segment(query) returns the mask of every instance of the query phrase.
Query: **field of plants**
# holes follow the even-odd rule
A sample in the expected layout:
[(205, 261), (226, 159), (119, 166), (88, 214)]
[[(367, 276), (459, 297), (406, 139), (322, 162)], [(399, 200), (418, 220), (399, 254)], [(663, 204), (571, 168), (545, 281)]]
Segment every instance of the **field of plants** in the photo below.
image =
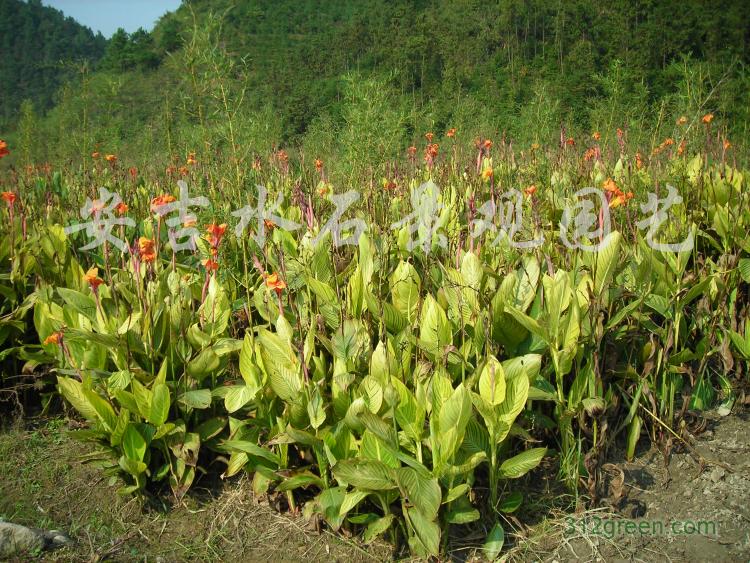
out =
[[(468, 137), (459, 129), (425, 132), (377, 171), (333, 182), (328, 172), (336, 163), (299, 149), (247, 154), (196, 146), (160, 165), (109, 152), (102, 144), (75, 162), (3, 170), (0, 258), (0, 390), (10, 406), (40, 399), (44, 413), (63, 407), (82, 422), (73, 435), (96, 446), (88, 456), (125, 496), (182, 500), (201, 479), (249, 474), (255, 496), (274, 495), (290, 512), (371, 541), (379, 536), (417, 557), (437, 556), (449, 549), (450, 529), (482, 536), (482, 556), (493, 559), (502, 551), (511, 516), (525, 501), (517, 480), (549, 467), (580, 507), (598, 505), (608, 452), (619, 444), (630, 458), (644, 441), (667, 453), (681, 444), (687, 415), (710, 408), (741, 408), (750, 380), (750, 263), (748, 175), (719, 117), (704, 112), (676, 117), (669, 136), (636, 145), (621, 128), (572, 136), (561, 128), (558, 142), (513, 144), (504, 137)], [(0, 156), (12, 155), (14, 147), (2, 142)]]
[[(595, 547), (590, 559), (740, 560), (750, 553), (747, 408), (750, 404), (750, 102), (750, 39), (745, 6), (733, 0), (669, 2), (497, 0), (304, 2), (240, 0), (184, 0), (144, 30), (93, 31), (43, 0), (0, 0), (0, 503), (0, 559), (6, 522), (68, 532), (78, 543), (48, 556), (54, 560), (430, 559), (583, 560), (579, 547)], [(634, 525), (646, 519), (711, 521), (720, 531), (711, 537), (612, 537), (609, 553), (603, 537), (585, 529), (589, 516)]]

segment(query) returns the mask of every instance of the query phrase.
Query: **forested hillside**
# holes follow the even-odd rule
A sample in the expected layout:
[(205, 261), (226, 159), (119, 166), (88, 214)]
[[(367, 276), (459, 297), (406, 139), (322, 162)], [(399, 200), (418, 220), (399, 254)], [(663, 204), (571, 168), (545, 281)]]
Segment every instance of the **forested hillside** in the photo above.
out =
[[(644, 131), (673, 124), (677, 114), (716, 111), (732, 124), (731, 137), (737, 141), (746, 137), (750, 120), (749, 90), (750, 28), (743, 2), (728, 0), (712, 3), (690, 0), (677, 6), (672, 2), (574, 0), (570, 2), (447, 0), (434, 2), (369, 0), (346, 2), (305, 1), (191, 0), (161, 19), (154, 32), (116, 33), (107, 45), (105, 55), (92, 72), (79, 73), (57, 96), (58, 106), (46, 121), (26, 115), (25, 138), (40, 136), (51, 143), (39, 147), (41, 155), (60, 154), (59, 139), (74, 127), (77, 136), (64, 146), (65, 157), (87, 154), (106, 137), (111, 150), (143, 151), (166, 145), (171, 152), (210, 142), (215, 149), (227, 142), (226, 122), (228, 107), (242, 126), (231, 132), (235, 139), (257, 151), (282, 144), (312, 144), (329, 153), (345, 127), (374, 120), (375, 128), (404, 144), (422, 130), (456, 127), (469, 134), (501, 132), (523, 143), (558, 137), (561, 124), (569, 131), (600, 129), (613, 142), (615, 128), (628, 129), (633, 140), (645, 143), (653, 141)], [(15, 112), (20, 97), (31, 96), (37, 113), (46, 110), (60, 74), (33, 72), (34, 64), (4, 60), (4, 85), (12, 85), (13, 96), (3, 112)], [(55, 29), (76, 29), (76, 45), (84, 53), (99, 54), (102, 41), (67, 21)], [(46, 9), (14, 0), (1, 0), (4, 11), (15, 11), (14, 22)], [(44, 52), (55, 52), (47, 43), (55, 35), (37, 34), (35, 40), (44, 42)], [(32, 88), (27, 75), (46, 86)]]
[(65, 79), (75, 76), (75, 67), (85, 61), (94, 62), (101, 58), (106, 44), (105, 38), (78, 23), (57, 10), (42, 5), (41, 0), (0, 0), (0, 101), (0, 127), (16, 121), (21, 102), (28, 98), (37, 109), (48, 109), (52, 104), (56, 92)]

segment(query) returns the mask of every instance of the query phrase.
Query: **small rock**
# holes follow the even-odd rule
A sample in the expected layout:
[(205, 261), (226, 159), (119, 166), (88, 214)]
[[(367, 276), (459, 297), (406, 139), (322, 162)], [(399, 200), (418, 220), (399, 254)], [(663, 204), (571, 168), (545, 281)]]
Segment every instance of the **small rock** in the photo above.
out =
[(724, 469), (720, 468), (715, 468), (710, 474), (710, 478), (712, 482), (717, 483), (725, 476), (725, 473)]
[(684, 497), (688, 498), (692, 498), (693, 494), (693, 489), (689, 488), (687, 489), (686, 489), (684, 493)]

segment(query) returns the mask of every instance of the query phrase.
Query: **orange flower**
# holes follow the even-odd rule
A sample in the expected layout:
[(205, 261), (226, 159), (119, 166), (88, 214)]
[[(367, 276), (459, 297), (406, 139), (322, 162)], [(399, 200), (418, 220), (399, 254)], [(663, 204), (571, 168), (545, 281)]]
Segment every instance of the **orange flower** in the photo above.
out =
[(222, 224), (218, 225), (212, 222), (206, 229), (208, 235), (207, 239), (212, 248), (212, 249), (216, 250), (218, 247), (225, 233), (227, 228), (227, 224)]
[(274, 290), (279, 294), (287, 287), (286, 283), (282, 279), (281, 280), (276, 272), (266, 277), (266, 286)]
[(383, 186), (384, 190), (388, 191), (392, 191), (396, 189), (397, 188), (397, 184), (393, 181), (384, 179), (383, 182)]
[(732, 145), (730, 141), (726, 139), (725, 139), (723, 143), (723, 146), (724, 150), (728, 150)]
[(323, 161), (320, 159), (315, 159), (314, 164), (317, 171), (319, 172), (322, 170), (323, 166)]
[(537, 187), (533, 184), (524, 189), (524, 193), (528, 196), (530, 196), (537, 192)]
[(181, 176), (187, 176), (189, 173), (189, 169), (186, 167), (188, 166), (180, 166), (178, 170)]
[(193, 165), (197, 164), (197, 162), (194, 151), (188, 154), (187, 161), (187, 165)]
[(454, 128), (450, 128), (446, 133), (446, 137), (452, 138), (455, 137), (456, 131), (456, 129)]
[(99, 286), (105, 282), (102, 279), (98, 277), (98, 267), (91, 267), (84, 275), (84, 279), (89, 285), (93, 291), (96, 291)]
[(596, 149), (592, 148), (588, 148), (585, 152), (583, 157), (585, 161), (588, 161), (592, 159), (596, 156)]
[(710, 124), (714, 117), (714, 114), (712, 113), (708, 113), (702, 117), (702, 122), (705, 124)]
[(317, 190), (319, 195), (322, 197), (326, 196), (329, 193), (331, 185), (323, 182), (320, 182)]
[(592, 138), (596, 141), (599, 141), (601, 136), (599, 132), (597, 131), (596, 131), (592, 134)]
[(409, 148), (408, 146), (407, 153), (408, 153), (410, 157), (414, 157), (417, 151), (417, 150), (416, 146), (410, 146)]
[(687, 123), (687, 117), (685, 116), (681, 116), (676, 120), (677, 125), (683, 125)]
[(483, 144), (483, 147), (488, 150), (493, 146), (493, 142), (489, 139), (486, 139)]
[(266, 229), (270, 232), (278, 226), (272, 221), (268, 219), (264, 219), (264, 225)]
[(483, 180), (487, 181), (493, 177), (494, 173), (493, 169), (489, 167), (483, 170), (481, 175)]
[(112, 154), (108, 154), (104, 157), (107, 162), (114, 163), (118, 160), (117, 159), (116, 155)]
[(432, 160), (437, 157), (439, 149), (439, 145), (435, 143), (436, 144), (430, 144), (426, 146), (425, 153), (425, 160)]
[(674, 144), (674, 140), (671, 138), (666, 138), (663, 143), (662, 143), (664, 147), (670, 146)]
[(539, 149), (540, 148), (540, 144), (535, 142), (536, 143), (532, 143), (531, 147), (530, 147), (532, 151), (535, 151)]
[(428, 142), (428, 143), (432, 143), (433, 137), (434, 139), (434, 134), (431, 132), (429, 132), (425, 134), (425, 137)]
[(626, 205), (628, 201), (634, 197), (633, 191), (626, 194), (620, 192), (617, 196), (610, 200), (609, 204), (609, 208), (613, 209), (618, 207), (622, 205)]
[(219, 263), (213, 259), (209, 258), (209, 259), (202, 260), (202, 265), (206, 268), (207, 272), (213, 272), (217, 271), (219, 267)]
[(138, 241), (139, 254), (142, 261), (147, 262), (152, 262), (156, 259), (155, 246), (155, 240), (144, 237), (140, 237)]
[(255, 156), (252, 163), (252, 169), (256, 171), (261, 171), (262, 169), (262, 164), (261, 159), (257, 156)]
[(677, 152), (678, 155), (682, 155), (684, 153), (686, 146), (686, 142), (687, 141), (683, 140), (678, 147)]
[(165, 170), (166, 174), (171, 176), (172, 175), (176, 172), (176, 167), (172, 165), (168, 166), (167, 166)]
[(11, 153), (10, 152), (7, 147), (7, 142), (1, 139), (0, 140), (0, 159), (6, 156)]
[(575, 142), (574, 138), (570, 137), (568, 139), (567, 137), (566, 144), (569, 146), (575, 146)]
[(281, 163), (287, 163), (289, 158), (287, 152), (284, 150), (279, 150), (276, 154), (276, 155), (278, 159)]
[(186, 228), (194, 227), (197, 223), (197, 220), (195, 216), (187, 216), (183, 222), (183, 227)]
[(63, 331), (57, 331), (49, 335), (43, 342), (44, 345), (55, 344), (61, 344), (63, 339)]
[(17, 197), (15, 193), (9, 191), (5, 191), (0, 194), (0, 198), (2, 198), (2, 200), (6, 201), (9, 207), (12, 207)]
[(635, 156), (636, 167), (637, 169), (641, 169), (643, 165), (643, 163), (642, 156), (640, 152), (637, 152)]
[(94, 159), (98, 159), (100, 156), (100, 152), (96, 151), (92, 153), (91, 156)]
[(603, 184), (603, 188), (606, 192), (615, 194), (620, 193), (622, 193), (617, 186), (612, 178), (608, 178)]
[(152, 213), (158, 213), (160, 207), (173, 202), (177, 200), (175, 197), (169, 194), (164, 194), (152, 199), (150, 209)]
[(134, 179), (137, 177), (138, 173), (138, 169), (135, 167), (130, 167), (129, 170), (129, 175)]
[(115, 208), (115, 211), (121, 216), (128, 212), (129, 206), (123, 202), (119, 202)]

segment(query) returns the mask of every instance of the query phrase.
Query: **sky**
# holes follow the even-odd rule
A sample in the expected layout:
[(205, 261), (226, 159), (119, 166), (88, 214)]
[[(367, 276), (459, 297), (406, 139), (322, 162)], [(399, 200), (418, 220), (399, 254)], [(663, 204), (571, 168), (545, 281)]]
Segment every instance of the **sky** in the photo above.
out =
[(72, 17), (82, 24), (91, 28), (95, 33), (99, 31), (108, 39), (120, 27), (131, 33), (142, 27), (148, 31), (152, 29), (159, 17), (169, 11), (175, 10), (180, 4), (182, 0), (43, 0), (43, 4), (53, 7)]

